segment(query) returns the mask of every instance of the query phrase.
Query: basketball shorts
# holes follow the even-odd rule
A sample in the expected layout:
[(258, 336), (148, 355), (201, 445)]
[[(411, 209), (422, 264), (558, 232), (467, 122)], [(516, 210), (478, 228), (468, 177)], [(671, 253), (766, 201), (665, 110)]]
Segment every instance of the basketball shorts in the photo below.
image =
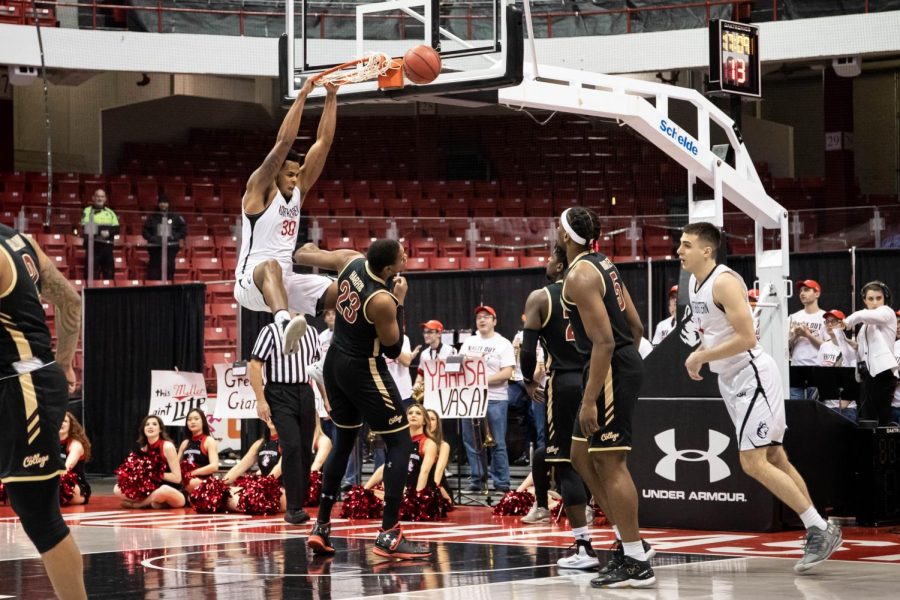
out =
[(373, 432), (379, 434), (396, 432), (406, 429), (408, 425), (400, 394), (383, 357), (350, 357), (333, 347), (326, 355), (324, 366), (324, 377), (326, 390), (331, 408), (331, 419), (336, 427), (348, 429), (360, 428), (365, 420)]
[(786, 427), (783, 386), (776, 363), (769, 354), (762, 353), (746, 366), (733, 373), (719, 374), (718, 384), (729, 414), (734, 424), (740, 452), (782, 443)]
[[(601, 393), (597, 400), (597, 408), (599, 429), (589, 439), (582, 433), (577, 417), (573, 429), (573, 440), (585, 441), (589, 442), (589, 452), (630, 450), (632, 445), (632, 420), (643, 381), (643, 362), (637, 350), (633, 345), (615, 351)], [(583, 370), (582, 386), (586, 385), (589, 375), (589, 362)]]
[(570, 462), (571, 458), (570, 452), (573, 429), (577, 420), (582, 397), (582, 374), (578, 371), (552, 371), (547, 383), (546, 399), (547, 421), (547, 435), (546, 458), (547, 462)]
[(65, 466), (59, 450), (59, 432), (68, 404), (68, 386), (63, 370), (54, 362), (30, 373), (14, 376), (0, 381), (0, 463), (0, 479), (3, 483), (46, 480), (65, 472)]
[[(305, 315), (316, 316), (319, 301), (334, 280), (327, 276), (307, 274), (285, 273), (282, 277), (287, 294), (289, 310)], [(235, 300), (242, 306), (250, 310), (261, 312), (271, 312), (264, 298), (262, 291), (258, 288), (253, 279), (252, 270), (236, 280), (234, 290)]]

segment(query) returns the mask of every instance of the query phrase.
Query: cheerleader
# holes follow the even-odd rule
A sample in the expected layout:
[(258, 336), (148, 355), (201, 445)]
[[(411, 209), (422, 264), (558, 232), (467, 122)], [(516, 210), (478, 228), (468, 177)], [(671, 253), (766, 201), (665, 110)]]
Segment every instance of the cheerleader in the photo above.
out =
[[(425, 412), (421, 405), (413, 404), (407, 410), (407, 418), (409, 425), (409, 431), (414, 444), (410, 457), (408, 468), (407, 488), (413, 488), (417, 492), (423, 490), (430, 482), (434, 481), (436, 462), (438, 455), (438, 446), (427, 431), (425, 425)], [(383, 466), (381, 466), (373, 474), (363, 487), (368, 490), (373, 490), (376, 496), (383, 499), (384, 494), (382, 490), (374, 490), (373, 488), (383, 481)]]
[(186, 417), (185, 432), (187, 438), (180, 445), (178, 452), (178, 459), (179, 463), (187, 473), (183, 473), (184, 478), (189, 476), (189, 480), (184, 482), (186, 490), (190, 493), (199, 487), (202, 481), (218, 471), (219, 465), (217, 442), (211, 435), (207, 418), (203, 411), (195, 408), (190, 411)]
[(60, 448), (61, 457), (65, 463), (66, 470), (75, 474), (76, 481), (72, 497), (66, 504), (73, 505), (87, 504), (91, 495), (91, 489), (85, 475), (85, 465), (91, 458), (91, 445), (81, 425), (71, 412), (66, 412), (59, 432)]
[(452, 503), (452, 499), (449, 493), (445, 474), (450, 455), (450, 445), (443, 439), (442, 426), (439, 415), (432, 409), (427, 409), (428, 429), (430, 436), (434, 441), (438, 447), (438, 451), (433, 480), (444, 498)]
[[(274, 477), (280, 481), (282, 472), (281, 459), (281, 450), (278, 435), (274, 425), (271, 420), (265, 422), (267, 426), (262, 437), (254, 442), (240, 461), (228, 471), (224, 479), (225, 483), (230, 486), (230, 496), (227, 503), (228, 510), (234, 512), (243, 512), (239, 507), (239, 503), (242, 487), (235, 485), (239, 478), (247, 473), (256, 464), (259, 470), (259, 475)], [(286, 512), (286, 498), (282, 487), (279, 502), (281, 512)]]
[(147, 415), (141, 422), (137, 443), (143, 453), (158, 453), (166, 466), (163, 476), (163, 480), (159, 487), (143, 500), (135, 501), (128, 499), (117, 484), (113, 491), (116, 496), (122, 499), (122, 507), (127, 508), (180, 508), (185, 506), (186, 500), (181, 484), (182, 478), (177, 452), (173, 442), (163, 428), (163, 423), (159, 417), (152, 415)]
[(311, 472), (321, 471), (332, 448), (332, 443), (330, 438), (322, 431), (320, 419), (317, 416), (313, 448), (315, 457), (311, 467)]

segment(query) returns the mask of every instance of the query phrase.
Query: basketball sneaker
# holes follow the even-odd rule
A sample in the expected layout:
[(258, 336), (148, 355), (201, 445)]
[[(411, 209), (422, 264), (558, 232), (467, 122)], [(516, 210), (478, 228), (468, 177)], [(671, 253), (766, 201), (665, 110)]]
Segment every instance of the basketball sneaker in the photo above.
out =
[(521, 520), (522, 523), (528, 524), (549, 523), (550, 517), (550, 511), (546, 508), (540, 507), (535, 503), (526, 515)]
[(405, 539), (398, 522), (393, 528), (380, 531), (375, 542), (374, 553), (382, 557), (402, 559), (417, 559), (430, 557), (432, 553), (428, 545), (419, 543)]
[(566, 569), (572, 569), (589, 570), (596, 569), (599, 565), (599, 560), (589, 541), (585, 540), (576, 540), (574, 544), (569, 548), (573, 552), (568, 556), (558, 559), (557, 563), (558, 567)]
[(321, 523), (317, 521), (314, 526), (307, 540), (307, 546), (312, 550), (314, 554), (321, 555), (331, 555), (335, 554), (335, 549), (330, 543), (330, 539), (331, 523)]
[[(603, 575), (617, 568), (625, 556), (624, 546), (621, 540), (616, 540), (608, 551), (612, 553), (612, 556), (607, 564), (599, 570), (599, 574)], [(648, 561), (656, 555), (656, 551), (646, 540), (642, 539), (641, 540), (645, 554)]]
[(640, 588), (653, 586), (656, 582), (655, 575), (649, 561), (639, 561), (625, 554), (613, 568), (598, 577), (591, 580), (591, 586), (597, 588)]
[(833, 552), (839, 548), (842, 542), (842, 534), (840, 526), (830, 522), (825, 530), (815, 527), (811, 527), (807, 530), (807, 534), (803, 557), (794, 566), (795, 572), (800, 573), (806, 572), (830, 557)]
[(299, 351), (300, 347), (300, 341), (305, 334), (307, 329), (307, 323), (304, 315), (297, 315), (289, 321), (280, 323), (280, 327), (282, 331), (284, 354), (289, 355), (293, 354)]

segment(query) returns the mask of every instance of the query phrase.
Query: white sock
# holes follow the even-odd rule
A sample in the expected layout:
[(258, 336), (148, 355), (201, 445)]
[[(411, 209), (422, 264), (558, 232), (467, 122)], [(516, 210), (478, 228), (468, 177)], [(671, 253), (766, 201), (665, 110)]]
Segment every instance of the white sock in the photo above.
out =
[(612, 528), (616, 539), (617, 540), (621, 541), (621, 538), (620, 533), (617, 526), (613, 524)]
[(274, 319), (276, 323), (282, 323), (291, 321), (290, 313), (286, 310), (283, 309), (278, 311), (274, 315)]
[(623, 547), (625, 555), (640, 561), (646, 561), (647, 559), (646, 554), (644, 550), (642, 541), (639, 540), (634, 542), (623, 542)]
[(588, 541), (588, 543), (591, 539), (588, 526), (583, 526), (585, 527), (573, 528), (572, 530), (575, 540)]
[(810, 506), (806, 511), (799, 515), (805, 527), (808, 529), (812, 527), (817, 527), (823, 530), (827, 530), (827, 522), (819, 515), (814, 506)]

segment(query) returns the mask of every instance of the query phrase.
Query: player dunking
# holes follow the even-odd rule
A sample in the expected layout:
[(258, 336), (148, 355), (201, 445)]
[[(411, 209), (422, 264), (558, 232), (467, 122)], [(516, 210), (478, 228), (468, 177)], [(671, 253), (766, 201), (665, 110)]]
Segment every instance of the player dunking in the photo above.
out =
[(718, 374), (718, 385), (735, 427), (742, 469), (797, 513), (807, 529), (804, 557), (793, 568), (798, 572), (803, 572), (826, 560), (842, 543), (841, 527), (826, 522), (814, 507), (804, 480), (790, 462), (781, 444), (786, 429), (783, 388), (777, 364), (760, 346), (756, 337), (747, 289), (742, 278), (728, 267), (716, 263), (716, 256), (721, 240), (721, 231), (711, 223), (699, 222), (685, 226), (677, 253), (684, 269), (691, 274), (689, 293), (693, 318), (700, 328), (702, 338), (701, 347), (690, 355), (684, 365), (693, 380), (701, 380), (700, 368), (708, 362), (711, 371)]
[(365, 257), (353, 250), (322, 251), (310, 243), (298, 250), (294, 258), (300, 264), (337, 271), (339, 292), (332, 346), (326, 355), (323, 371), (326, 390), (331, 406), (331, 417), (336, 429), (334, 445), (324, 468), (322, 491), (317, 520), (308, 539), (308, 545), (316, 554), (335, 554), (329, 538), (331, 510), (337, 498), (342, 476), (363, 420), (368, 423), (372, 432), (381, 435), (386, 447), (386, 459), (384, 471), (384, 507), (382, 528), (376, 539), (374, 552), (380, 556), (407, 559), (428, 557), (431, 553), (427, 546), (405, 539), (399, 525), (399, 513), (412, 443), (400, 393), (386, 365), (385, 357), (397, 359), (403, 346), (403, 304), (408, 288), (405, 278), (399, 275), (405, 267), (406, 255), (400, 242), (381, 238), (371, 244)]
[[(76, 292), (36, 244), (12, 228), (0, 224), (0, 374), (0, 479), (4, 483), (10, 504), (20, 520), (24, 531), (39, 552), (56, 594), (63, 599), (86, 599), (81, 554), (61, 515), (59, 503), (59, 476), (66, 470), (59, 452), (59, 430), (66, 413), (69, 392), (74, 391), (76, 382), (72, 365), (80, 329), (81, 302)], [(58, 338), (55, 358), (51, 346), (51, 338), (39, 294), (54, 304)]]
[(562, 213), (557, 231), (557, 244), (565, 250), (570, 267), (563, 283), (560, 300), (568, 310), (576, 347), (587, 359), (583, 381), (581, 406), (572, 437), (571, 458), (574, 466), (598, 499), (605, 498), (605, 509), (621, 535), (623, 554), (615, 553), (609, 563), (591, 583), (592, 587), (648, 587), (655, 584), (655, 576), (639, 533), (637, 513), (639, 498), (625, 459), (631, 448), (632, 419), (643, 377), (643, 363), (636, 344), (642, 337), (643, 328), (628, 292), (616, 267), (608, 257), (589, 250), (600, 233), (599, 219), (592, 210), (574, 206)]
[[(546, 274), (551, 283), (531, 293), (526, 301), (524, 335), (520, 353), (522, 371), (527, 382), (536, 365), (536, 348), (539, 339), (548, 357), (547, 368), (549, 375), (546, 391), (546, 402), (548, 437), (545, 461), (555, 467), (567, 516), (575, 538), (574, 553), (558, 560), (559, 567), (571, 569), (596, 569), (599, 565), (598, 558), (592, 547), (585, 507), (588, 501), (583, 480), (573, 466), (571, 456), (571, 439), (581, 401), (582, 375), (587, 359), (575, 346), (575, 336), (569, 321), (568, 312), (561, 299), (563, 281), (568, 262), (564, 249), (557, 245), (547, 263)], [(607, 504), (602, 486), (596, 485), (590, 491), (604, 510)], [(617, 525), (613, 525), (617, 541), (612, 551), (621, 558), (624, 552)], [(649, 559), (656, 553), (649, 544), (642, 542)]]
[[(307, 95), (312, 90), (315, 79), (309, 77), (283, 120), (275, 145), (259, 168), (250, 176), (242, 202), (242, 245), (237, 265), (234, 296), (240, 305), (253, 311), (272, 312), (284, 339), (285, 354), (291, 354), (299, 350), (299, 342), (306, 330), (305, 314), (314, 315), (323, 309), (334, 307), (336, 287), (331, 279), (324, 276), (292, 273), (292, 255), (296, 245), (303, 195), (310, 190), (322, 172), (334, 135), (336, 119), (336, 87), (327, 85), (326, 100), (318, 129), (316, 142), (311, 146), (301, 167), (301, 156), (292, 150), (292, 145), (298, 134), (301, 116)], [(289, 310), (299, 313), (292, 320)]]

